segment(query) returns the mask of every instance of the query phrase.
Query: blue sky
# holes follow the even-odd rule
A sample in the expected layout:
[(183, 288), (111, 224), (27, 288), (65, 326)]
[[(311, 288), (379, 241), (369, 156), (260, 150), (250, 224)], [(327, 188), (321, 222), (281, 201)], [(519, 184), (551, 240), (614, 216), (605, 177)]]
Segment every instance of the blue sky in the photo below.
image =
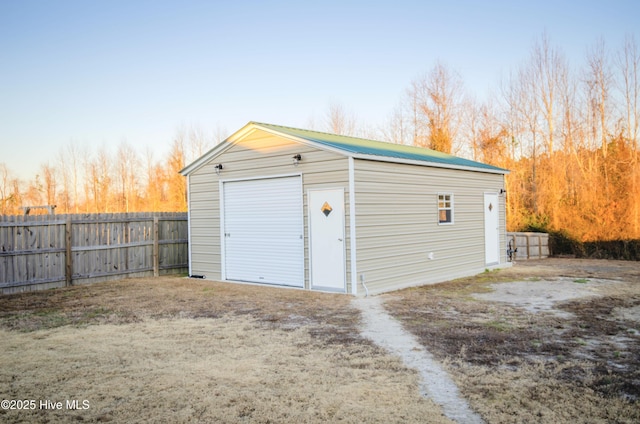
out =
[(500, 79), (527, 59), (533, 44), (546, 31), (553, 45), (561, 48), (573, 66), (581, 66), (586, 50), (602, 36), (610, 50), (619, 49), (626, 34), (633, 34), (640, 43), (640, 2), (633, 0), (583, 1), (337, 1), (310, 2), (276, 1), (124, 1), (0, 0), (0, 160), (21, 178), (32, 178), (42, 162), (54, 161), (59, 150), (71, 142), (86, 146), (116, 145), (125, 140), (142, 150), (149, 145), (158, 151), (157, 159), (166, 153), (179, 126), (196, 125), (211, 131), (220, 127), (231, 133), (252, 120), (305, 128), (311, 119), (321, 121), (331, 101), (341, 104), (370, 126), (382, 126), (412, 80), (431, 69), (438, 60), (460, 73), (467, 89), (481, 99), (497, 87)]

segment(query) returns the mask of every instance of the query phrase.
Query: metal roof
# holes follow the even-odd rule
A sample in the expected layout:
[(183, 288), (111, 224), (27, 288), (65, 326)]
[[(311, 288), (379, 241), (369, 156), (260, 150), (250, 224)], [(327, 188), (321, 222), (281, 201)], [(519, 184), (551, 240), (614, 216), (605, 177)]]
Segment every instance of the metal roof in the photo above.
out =
[(349, 155), (378, 157), (392, 159), (397, 159), (401, 162), (408, 161), (427, 162), (447, 167), (458, 168), (477, 169), (497, 173), (508, 173), (508, 170), (483, 163), (458, 157), (430, 149), (352, 137), (269, 124), (256, 122), (249, 122), (251, 124), (284, 134), (345, 152)]
[(425, 148), (390, 143), (359, 138), (257, 122), (252, 121), (233, 134), (223, 142), (181, 170), (180, 174), (187, 175), (220, 154), (254, 130), (259, 129), (284, 137), (288, 137), (297, 141), (359, 159), (375, 160), (400, 163), (456, 169), (503, 174), (509, 174), (508, 170), (490, 165), (462, 158)]

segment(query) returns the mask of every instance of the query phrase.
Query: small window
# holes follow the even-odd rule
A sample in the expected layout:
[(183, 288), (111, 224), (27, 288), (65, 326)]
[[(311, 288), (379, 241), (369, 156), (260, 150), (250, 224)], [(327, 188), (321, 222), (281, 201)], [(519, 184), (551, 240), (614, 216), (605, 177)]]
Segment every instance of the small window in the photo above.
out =
[(439, 224), (453, 224), (453, 194), (438, 194), (438, 216)]

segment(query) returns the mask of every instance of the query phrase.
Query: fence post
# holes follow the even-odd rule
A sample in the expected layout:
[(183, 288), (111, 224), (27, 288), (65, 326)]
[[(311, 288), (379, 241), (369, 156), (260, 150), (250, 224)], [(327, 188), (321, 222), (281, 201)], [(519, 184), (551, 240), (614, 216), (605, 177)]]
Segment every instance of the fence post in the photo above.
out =
[[(126, 246), (130, 241), (129, 226), (129, 221), (125, 220), (124, 224), (123, 237), (123, 241)], [(124, 262), (125, 260), (125, 269), (129, 271), (129, 249), (124, 249), (125, 253)], [(129, 214), (127, 213), (125, 219), (129, 219)]]
[(153, 223), (153, 271), (154, 277), (158, 277), (159, 275), (159, 229), (158, 231), (159, 223), (158, 216), (154, 216)]
[(72, 250), (72, 224), (71, 217), (68, 216), (65, 223), (65, 251), (66, 249), (65, 258), (65, 283), (67, 287), (73, 285), (72, 276), (73, 269)]
[(539, 234), (538, 237), (538, 243), (539, 243), (538, 247), (539, 252), (538, 259), (542, 259), (542, 238)]

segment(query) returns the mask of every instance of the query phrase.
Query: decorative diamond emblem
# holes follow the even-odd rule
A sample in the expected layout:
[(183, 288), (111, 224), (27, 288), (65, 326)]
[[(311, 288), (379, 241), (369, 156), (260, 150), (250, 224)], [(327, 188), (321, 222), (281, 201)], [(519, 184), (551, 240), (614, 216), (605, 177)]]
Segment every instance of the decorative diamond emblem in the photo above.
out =
[(321, 208), (322, 213), (326, 216), (328, 217), (332, 210), (331, 206), (326, 202), (325, 201)]
[(489, 211), (491, 212), (493, 208), (493, 206), (491, 202), (488, 207)]

